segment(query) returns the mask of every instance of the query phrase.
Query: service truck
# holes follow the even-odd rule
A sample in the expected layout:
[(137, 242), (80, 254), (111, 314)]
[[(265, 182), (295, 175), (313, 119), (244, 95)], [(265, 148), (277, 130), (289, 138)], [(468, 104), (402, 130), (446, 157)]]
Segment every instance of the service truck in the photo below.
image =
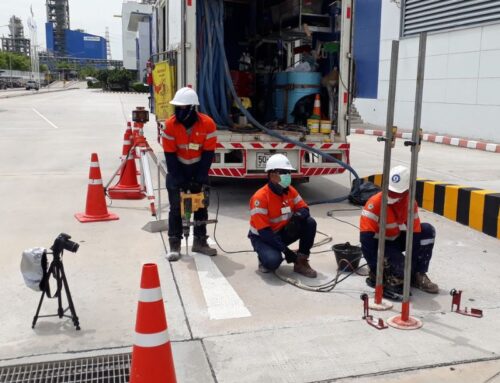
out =
[[(211, 176), (235, 178), (265, 178), (265, 162), (274, 153), (285, 153), (297, 171), (292, 174), (295, 181), (308, 181), (309, 177), (342, 173), (345, 169), (336, 163), (289, 142), (284, 142), (251, 125), (228, 90), (228, 81), (232, 81), (242, 105), (260, 122), (273, 131), (325, 152), (348, 164), (350, 146), (346, 139), (349, 133), (348, 113), (351, 100), (352, 66), (351, 62), (352, 0), (333, 1), (299, 0), (157, 0), (153, 6), (151, 32), (153, 53), (149, 65), (152, 69), (151, 107), (156, 116), (159, 130), (164, 128), (165, 120), (172, 112), (167, 103), (178, 88), (188, 86), (197, 90), (200, 98), (200, 110), (214, 118), (218, 126), (216, 155), (210, 171)], [(230, 69), (231, 77), (226, 78), (225, 61)], [(314, 107), (319, 100), (321, 104), (319, 116)], [(300, 80), (293, 82), (286, 81), (287, 75)], [(321, 120), (320, 132), (313, 118)]]

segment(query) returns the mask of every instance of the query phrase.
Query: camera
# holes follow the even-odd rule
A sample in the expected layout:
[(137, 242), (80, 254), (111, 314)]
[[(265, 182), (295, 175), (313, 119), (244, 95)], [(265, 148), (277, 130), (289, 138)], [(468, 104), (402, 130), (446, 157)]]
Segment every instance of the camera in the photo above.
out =
[(145, 110), (145, 108), (143, 107), (136, 107), (136, 109), (132, 111), (132, 119), (134, 122), (141, 123), (147, 123), (149, 120), (149, 111)]
[(70, 240), (71, 236), (65, 233), (60, 233), (56, 239), (55, 239), (51, 249), (54, 253), (54, 254), (58, 254), (65, 250), (75, 253), (77, 252), (79, 248), (79, 244), (75, 242)]

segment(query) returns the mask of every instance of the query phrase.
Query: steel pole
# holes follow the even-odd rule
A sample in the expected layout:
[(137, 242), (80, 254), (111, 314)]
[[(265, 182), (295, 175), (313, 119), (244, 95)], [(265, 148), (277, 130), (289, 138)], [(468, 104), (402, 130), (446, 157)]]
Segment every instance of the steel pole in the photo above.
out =
[(413, 243), (414, 215), (414, 209), (416, 189), (416, 182), (419, 150), (421, 141), (420, 135), (422, 104), (425, 68), (426, 45), (427, 34), (424, 32), (420, 34), (419, 45), (419, 51), (417, 73), (416, 93), (415, 98), (414, 122), (411, 142), (405, 142), (405, 145), (411, 146), (411, 160), (410, 177), (409, 200), (408, 205), (406, 242), (405, 259), (404, 280), (403, 299), (401, 317), (402, 321), (408, 321), (409, 317), (409, 304)]
[(13, 88), (12, 73), (12, 67), (11, 60), (12, 54), (13, 53), (9, 52), (9, 62), (10, 78), (10, 82), (11, 88)]
[(390, 72), (388, 100), (386, 126), (386, 136), (379, 141), (385, 141), (383, 170), (382, 187), (382, 202), (379, 225), (379, 235), (375, 294), (375, 304), (379, 304), (382, 302), (383, 290), (383, 278), (385, 251), (387, 200), (389, 179), (391, 160), (391, 153), (393, 141), (393, 132), (394, 118), (395, 102), (397, 79), (398, 57), (399, 49), (399, 41), (393, 40), (392, 42)]

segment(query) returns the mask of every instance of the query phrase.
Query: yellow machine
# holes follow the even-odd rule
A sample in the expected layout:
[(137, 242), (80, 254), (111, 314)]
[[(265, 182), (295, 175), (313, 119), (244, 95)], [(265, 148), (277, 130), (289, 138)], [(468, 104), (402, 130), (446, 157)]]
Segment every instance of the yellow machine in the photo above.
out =
[(205, 224), (211, 223), (215, 223), (217, 220), (213, 220), (195, 221), (191, 222), (191, 216), (197, 211), (201, 209), (209, 207), (209, 191), (207, 187), (198, 193), (194, 193), (181, 191), (180, 195), (181, 201), (181, 215), (182, 219), (183, 235), (185, 239), (186, 243), (186, 253), (188, 248), (188, 239), (190, 232), (190, 227)]

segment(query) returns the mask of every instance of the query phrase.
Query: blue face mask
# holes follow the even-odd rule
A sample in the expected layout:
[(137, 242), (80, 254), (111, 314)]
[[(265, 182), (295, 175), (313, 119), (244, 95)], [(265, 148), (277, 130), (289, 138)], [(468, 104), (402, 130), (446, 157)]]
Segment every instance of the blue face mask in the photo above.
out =
[(279, 185), (284, 188), (286, 188), (290, 186), (292, 179), (291, 174), (281, 174), (280, 176), (280, 180)]

